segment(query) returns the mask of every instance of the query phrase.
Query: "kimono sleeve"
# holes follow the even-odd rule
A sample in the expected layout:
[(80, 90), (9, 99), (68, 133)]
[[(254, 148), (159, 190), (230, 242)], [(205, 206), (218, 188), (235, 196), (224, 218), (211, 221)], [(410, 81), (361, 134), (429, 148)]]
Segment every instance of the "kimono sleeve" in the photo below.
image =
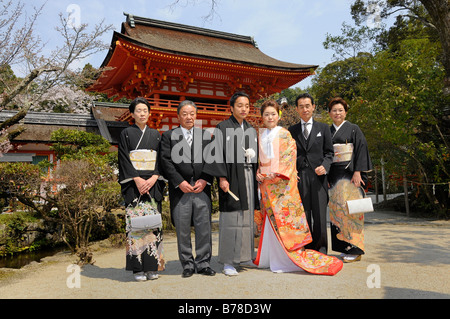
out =
[(160, 155), (161, 149), (161, 140), (162, 138), (159, 132), (155, 130), (153, 130), (153, 140), (155, 144), (153, 147), (153, 148), (157, 153), (154, 172), (153, 170), (152, 175), (161, 175), (161, 163), (159, 153)]
[(353, 167), (354, 171), (358, 171), (365, 172), (372, 170), (372, 166), (371, 159), (369, 154), (368, 145), (364, 135), (359, 127), (355, 124), (354, 132), (355, 136), (354, 137), (354, 149), (353, 160), (354, 164)]
[(118, 153), (119, 175), (119, 183), (124, 184), (130, 181), (135, 177), (138, 177), (139, 175), (135, 168), (133, 166), (131, 162), (129, 154), (130, 150), (127, 131), (126, 129), (121, 132), (119, 144), (118, 149)]
[(206, 181), (211, 184), (213, 183), (213, 176), (209, 174), (207, 174), (204, 170), (205, 160), (203, 156), (204, 155), (203, 152), (208, 149), (209, 145), (211, 142), (212, 135), (210, 139), (205, 139), (205, 136), (208, 136), (208, 133), (204, 130), (202, 130), (202, 161), (203, 165), (202, 172), (200, 176), (200, 179), (202, 179)]
[(296, 170), (296, 156), (297, 151), (296, 144), (295, 140), (291, 136), (291, 134), (287, 131), (281, 131), (277, 140), (279, 147), (279, 153), (278, 162), (275, 169), (274, 173), (278, 174), (280, 178), (289, 180), (293, 176), (297, 177)]

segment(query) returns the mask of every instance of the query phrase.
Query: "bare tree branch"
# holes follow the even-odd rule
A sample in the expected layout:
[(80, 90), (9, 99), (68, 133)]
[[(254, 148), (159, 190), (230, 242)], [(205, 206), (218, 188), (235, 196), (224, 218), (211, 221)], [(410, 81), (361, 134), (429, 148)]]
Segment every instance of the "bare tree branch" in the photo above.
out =
[[(33, 33), (35, 24), (42, 12), (45, 4), (38, 8), (34, 8), (34, 13), (28, 18), (26, 13), (24, 11), (24, 4), (19, 1), (14, 8), (12, 5), (12, 1), (10, 1), (4, 5), (0, 12), (0, 66), (15, 64), (23, 62), (26, 58), (26, 51), (32, 51), (36, 54), (41, 48), (39, 38), (35, 38)], [(23, 17), (25, 21), (21, 23)]]

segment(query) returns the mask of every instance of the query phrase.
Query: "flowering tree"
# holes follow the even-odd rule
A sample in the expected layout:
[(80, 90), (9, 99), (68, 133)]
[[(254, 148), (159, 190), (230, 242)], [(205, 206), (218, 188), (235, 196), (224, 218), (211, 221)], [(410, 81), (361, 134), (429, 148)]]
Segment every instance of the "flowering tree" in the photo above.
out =
[[(10, 148), (9, 141), (24, 130), (20, 127), (14, 131), (6, 130), (26, 116), (29, 109), (41, 110), (53, 107), (58, 103), (66, 103), (68, 111), (73, 111), (85, 102), (89, 103), (89, 97), (72, 85), (66, 87), (68, 83), (82, 83), (90, 80), (82, 76), (82, 72), (78, 72), (70, 69), (76, 62), (109, 47), (99, 39), (103, 34), (113, 29), (112, 25), (105, 26), (103, 20), (90, 31), (87, 24), (74, 24), (60, 12), (59, 19), (59, 25), (56, 29), (60, 36), (61, 44), (48, 55), (43, 54), (42, 40), (34, 35), (34, 26), (45, 7), (34, 8), (34, 13), (29, 16), (25, 11), (25, 4), (21, 1), (6, 1), (0, 0), (0, 110), (5, 108), (18, 110), (17, 114), (8, 120), (0, 124), (0, 155)], [(27, 75), (22, 79), (15, 78), (7, 71), (11, 65), (20, 65), (27, 70)], [(86, 111), (82, 107), (80, 111)]]
[(51, 88), (41, 96), (39, 102), (33, 109), (36, 111), (47, 112), (51, 112), (55, 111), (59, 112), (78, 113), (80, 114), (89, 112), (95, 97), (84, 92), (84, 91), (65, 85), (58, 85)]

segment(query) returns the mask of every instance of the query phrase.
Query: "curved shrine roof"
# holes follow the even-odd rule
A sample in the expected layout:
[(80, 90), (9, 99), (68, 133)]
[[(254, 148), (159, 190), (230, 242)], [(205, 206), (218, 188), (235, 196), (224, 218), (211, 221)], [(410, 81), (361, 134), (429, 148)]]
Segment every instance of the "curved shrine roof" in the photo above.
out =
[[(265, 54), (258, 49), (255, 42), (252, 37), (245, 36), (185, 25), (139, 17), (126, 14), (128, 20), (122, 24), (122, 29), (120, 34), (115, 32), (113, 41), (122, 38), (146, 48), (193, 57), (264, 67), (293, 71), (315, 69), (317, 65), (312, 65), (296, 64), (277, 60)], [(106, 66), (110, 56), (109, 54), (101, 66)]]

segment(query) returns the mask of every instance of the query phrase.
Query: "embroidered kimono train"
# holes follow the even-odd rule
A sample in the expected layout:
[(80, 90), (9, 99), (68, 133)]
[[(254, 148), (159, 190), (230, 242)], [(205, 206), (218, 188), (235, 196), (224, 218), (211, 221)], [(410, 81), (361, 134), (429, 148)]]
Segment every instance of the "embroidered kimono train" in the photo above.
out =
[[(153, 187), (149, 191), (150, 197), (147, 193), (141, 196), (133, 178), (138, 176), (144, 179), (148, 179), (154, 175), (159, 175), (157, 155), (154, 167), (149, 170), (136, 169), (130, 158), (130, 152), (136, 150), (151, 150), (157, 153), (159, 152), (160, 134), (155, 130), (146, 127), (144, 133), (137, 125), (132, 125), (121, 132), (118, 150), (119, 170), (119, 182), (126, 207), (135, 206), (139, 202), (144, 204), (144, 206), (153, 200), (159, 212), (161, 212), (161, 207), (162, 193), (164, 186), (163, 181), (157, 181)], [(162, 251), (162, 231), (158, 229), (152, 230), (144, 230), (136, 232), (131, 232), (129, 223), (131, 216), (127, 216), (126, 221), (127, 246), (126, 249), (126, 270), (130, 270), (134, 272), (146, 271), (155, 271), (164, 269), (164, 261)], [(142, 216), (146, 214), (146, 210), (142, 209), (137, 215)]]
[(337, 257), (328, 256), (314, 250), (303, 248), (313, 240), (311, 235), (297, 185), (296, 154), (296, 143), (287, 129), (277, 127), (271, 130), (265, 129), (259, 137), (260, 174), (267, 175), (273, 173), (277, 174), (276, 179), (266, 180), (260, 184), (261, 202), (261, 210), (260, 215), (255, 217), (255, 221), (261, 230), (261, 235), (258, 247), (257, 257), (255, 261), (259, 268), (269, 268), (275, 272), (288, 272), (305, 270), (310, 273), (325, 275), (333, 275), (340, 271), (343, 264)]
[[(367, 171), (372, 170), (372, 165), (366, 140), (362, 132), (358, 126), (346, 121), (337, 129), (332, 125), (331, 127), (332, 139), (335, 149), (335, 157), (328, 176), (328, 180), (330, 184), (329, 197), (329, 206), (331, 229), (332, 250), (348, 254), (359, 255), (364, 254), (364, 214), (348, 214), (348, 209), (346, 205), (346, 201), (363, 197), (361, 191), (353, 185), (350, 181), (355, 171), (360, 171), (363, 182), (367, 185)], [(345, 148), (344, 145), (351, 145), (352, 151), (350, 159), (340, 155), (336, 150), (340, 148)]]

